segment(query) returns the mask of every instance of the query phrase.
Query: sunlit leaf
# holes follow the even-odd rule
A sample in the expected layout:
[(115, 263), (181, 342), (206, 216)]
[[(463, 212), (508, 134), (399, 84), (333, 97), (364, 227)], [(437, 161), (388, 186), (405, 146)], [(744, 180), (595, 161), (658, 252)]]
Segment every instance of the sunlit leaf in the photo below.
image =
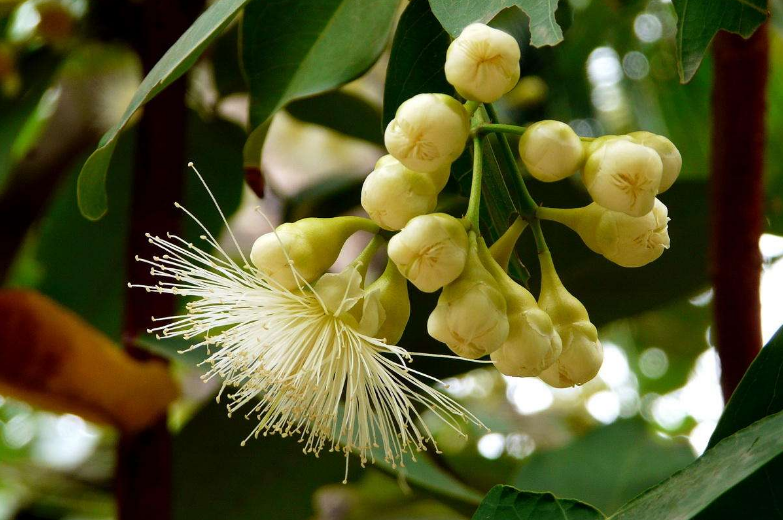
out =
[(560, 499), (549, 493), (537, 493), (518, 490), (510, 486), (499, 486), (492, 488), (481, 503), (471, 520), (599, 520), (605, 518), (603, 514), (591, 506), (571, 499)]

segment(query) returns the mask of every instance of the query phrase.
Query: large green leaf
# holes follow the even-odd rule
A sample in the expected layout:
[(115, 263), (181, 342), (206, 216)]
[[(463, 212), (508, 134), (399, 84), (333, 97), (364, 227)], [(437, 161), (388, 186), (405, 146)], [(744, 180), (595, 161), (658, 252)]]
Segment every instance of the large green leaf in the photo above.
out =
[(264, 0), (253, 0), (244, 12), (242, 31), (243, 63), (249, 81), (251, 97), (250, 116), (254, 127), (264, 122), (276, 111), (292, 100), (309, 96), (333, 89), (359, 76), (375, 62), (387, 44), (398, 0), (379, 0), (372, 2), (361, 0), (286, 0), (271, 2)]
[[(708, 447), (712, 447), (728, 436), (762, 418), (783, 409), (783, 330), (781, 328), (760, 353), (743, 378), (740, 384), (733, 394), (710, 440)], [(781, 507), (783, 503), (783, 488), (780, 484), (783, 480), (783, 455), (779, 455), (754, 474), (723, 495), (706, 509), (699, 517), (705, 520), (745, 518), (762, 518), (766, 519), (783, 518)]]
[[(688, 519), (693, 518), (723, 494), (757, 471), (783, 451), (783, 411), (763, 419), (721, 441), (696, 461), (657, 486), (647, 491), (627, 504), (610, 519), (614, 520), (633, 520)], [(759, 518), (742, 514), (739, 518)]]
[(420, 93), (438, 93), (453, 94), (455, 89), (446, 81), (444, 69), (446, 54), (451, 39), (432, 12), (427, 0), (412, 0), (406, 8), (400, 19), (395, 33), (385, 80), (383, 110), (383, 128), (392, 120), (398, 107), (406, 100)]
[(367, 141), (382, 147), (384, 143), (381, 125), (381, 116), (379, 108), (368, 101), (345, 91), (337, 90), (315, 96), (294, 101), (287, 105), (286, 111), (298, 120), (326, 127), (336, 131), (344, 135)]
[(593, 431), (564, 448), (535, 454), (519, 471), (511, 482), (517, 488), (534, 491), (548, 491), (560, 496), (574, 497), (594, 505), (607, 513), (615, 511), (630, 499), (693, 461), (694, 456), (687, 442), (663, 439), (656, 435), (641, 418), (622, 420)]
[(98, 147), (92, 154), (82, 168), (77, 184), (79, 209), (84, 216), (92, 220), (98, 220), (104, 216), (108, 207), (108, 200), (106, 190), (106, 176), (119, 134), (136, 111), (189, 69), (212, 41), (230, 22), (248, 0), (218, 0), (207, 9), (165, 54), (144, 79), (119, 122), (103, 136)]
[(559, 499), (550, 493), (537, 493), (518, 490), (509, 486), (498, 485), (492, 488), (481, 503), (471, 520), (599, 520), (605, 518), (603, 514), (591, 506), (571, 499)]
[(723, 30), (738, 34), (745, 38), (750, 37), (753, 33), (769, 16), (766, 0), (673, 0), (678, 17), (677, 52), (677, 64), (680, 77), (683, 82), (689, 81), (698, 69), (710, 43), (719, 30)]
[(555, 45), (563, 39), (562, 31), (555, 18), (555, 12), (558, 6), (558, 0), (429, 0), (432, 7), (433, 12), (446, 30), (454, 37), (458, 36), (464, 27), (475, 22), (487, 23), (503, 9), (516, 6), (526, 13), (530, 19), (530, 28), (531, 44), (536, 47), (547, 45)]

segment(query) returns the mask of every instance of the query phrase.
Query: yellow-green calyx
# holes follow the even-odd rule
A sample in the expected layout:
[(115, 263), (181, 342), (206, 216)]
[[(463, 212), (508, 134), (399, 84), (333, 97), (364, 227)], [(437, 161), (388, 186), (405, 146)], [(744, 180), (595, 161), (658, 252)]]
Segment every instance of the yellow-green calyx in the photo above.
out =
[(476, 359), (497, 350), (508, 337), (509, 327), (506, 302), (495, 279), (483, 265), (478, 255), (477, 238), (475, 232), (470, 232), (469, 239), (468, 257), (462, 274), (455, 280), (444, 288), (439, 298), (437, 306), (428, 319), (428, 333), (434, 338), (444, 343), (459, 356), (471, 359)]
[[(383, 274), (365, 289), (365, 309), (363, 314), (369, 320), (369, 312), (377, 312), (378, 322), (376, 329), (370, 333), (374, 337), (385, 340), (387, 344), (396, 344), (402, 336), (410, 315), (410, 304), (406, 280), (401, 274), (394, 263), (389, 259)], [(377, 307), (376, 311), (369, 311), (370, 306)], [(372, 328), (368, 322), (368, 328)]]
[(293, 223), (286, 223), (257, 239), (252, 248), (250, 258), (260, 275), (289, 290), (304, 286), (304, 282), (312, 282), (319, 278), (336, 260), (346, 240), (356, 232), (361, 230), (376, 233), (379, 227), (369, 219), (350, 216), (331, 218), (306, 218)]
[(484, 243), (483, 239), (479, 239), (479, 256), (483, 264), (497, 282), (500, 290), (507, 303), (507, 314), (509, 322), (509, 336), (499, 349), (491, 353), (491, 359), (498, 370), (505, 375), (519, 377), (537, 376), (546, 368), (553, 364), (562, 351), (562, 343), (549, 315), (540, 309), (535, 298), (529, 291), (512, 280), (494, 259)]
[(489, 252), (500, 267), (507, 272), (509, 263), (517, 242), (522, 232), (528, 227), (528, 222), (520, 217), (517, 218), (501, 237), (489, 248)]
[(596, 376), (603, 362), (603, 348), (598, 338), (597, 329), (589, 320), (588, 314), (583, 304), (565, 289), (556, 272), (549, 251), (545, 251), (539, 254), (542, 274), (542, 286), (538, 306), (549, 315), (562, 342), (562, 352), (556, 361), (538, 376), (550, 386), (561, 388), (584, 384)]

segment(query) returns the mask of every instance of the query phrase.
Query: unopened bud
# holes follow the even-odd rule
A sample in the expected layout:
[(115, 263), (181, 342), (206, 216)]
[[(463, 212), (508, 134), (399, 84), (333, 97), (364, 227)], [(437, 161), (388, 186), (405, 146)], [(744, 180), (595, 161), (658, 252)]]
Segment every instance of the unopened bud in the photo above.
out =
[(482, 264), (478, 256), (476, 235), (471, 231), (468, 257), (465, 268), (460, 277), (444, 288), (438, 300), (438, 304), (429, 317), (427, 325), (429, 335), (445, 344), (459, 356), (469, 359), (476, 359), (499, 349), (508, 337), (509, 331), (506, 302), (495, 280)]
[(653, 133), (642, 131), (629, 134), (637, 142), (652, 149), (657, 152), (662, 162), (663, 167), (659, 193), (663, 193), (671, 187), (679, 175), (682, 167), (682, 158), (680, 153), (676, 146), (667, 138)]
[(589, 320), (588, 314), (583, 304), (566, 290), (556, 273), (549, 252), (545, 251), (539, 254), (542, 272), (542, 286), (538, 306), (549, 315), (562, 342), (562, 352), (555, 362), (538, 376), (549, 385), (559, 388), (585, 384), (596, 376), (603, 362), (603, 347), (598, 339), (597, 330)]
[(631, 217), (623, 213), (609, 210), (595, 203), (582, 208), (567, 209), (539, 208), (538, 214), (539, 218), (555, 221), (565, 225), (577, 232), (588, 247), (613, 262), (624, 267), (641, 267), (659, 258), (670, 245), (670, 239), (668, 233), (668, 210), (660, 200), (656, 199), (653, 210), (642, 217)]
[(595, 202), (608, 209), (622, 212), (635, 217), (645, 215), (651, 211), (661, 182), (662, 170), (662, 162), (657, 153), (652, 149), (630, 141), (619, 139), (610, 139), (590, 155), (584, 168), (583, 179), (588, 191)]
[[(375, 337), (385, 340), (387, 344), (396, 344), (402, 336), (410, 315), (410, 304), (407, 287), (407, 281), (401, 274), (394, 263), (390, 259), (383, 274), (366, 288), (365, 295), (369, 302), (373, 299), (377, 302), (379, 309), (375, 311), (378, 317), (378, 325), (374, 331), (366, 333)], [(366, 325), (372, 318), (366, 306), (361, 325), (373, 328)]]
[(445, 65), (445, 74), (448, 82), (453, 85), (459, 94), (466, 99), (486, 103), (493, 103), (514, 88), (519, 79), (520, 73), (519, 61), (521, 55), (519, 46), (515, 38), (504, 32), (480, 23), (475, 23), (465, 27), (459, 37), (454, 40), (448, 48)]
[(402, 274), (423, 292), (433, 292), (455, 280), (462, 272), (465, 266), (468, 246), (468, 237), (463, 224), (457, 219), (447, 214), (435, 213), (412, 218), (401, 231), (390, 239), (388, 246), (388, 255), (397, 266)]
[(390, 160), (382, 159), (383, 163), (374, 170), (364, 181), (361, 196), (361, 204), (370, 217), (374, 221), (381, 227), (388, 230), (398, 230), (403, 228), (408, 221), (414, 217), (431, 212), (436, 207), (438, 191), (430, 178), (429, 174), (416, 172), (407, 168), (394, 158)]
[(469, 133), (469, 117), (462, 104), (452, 97), (442, 94), (419, 94), (401, 104), (396, 113), (395, 117), (386, 128), (384, 140), (389, 153), (410, 169), (420, 172), (434, 172), (449, 165), (459, 157), (464, 149)]
[(540, 309), (534, 297), (529, 291), (512, 280), (495, 260), (480, 239), (479, 244), (479, 254), (484, 265), (496, 281), (507, 305), (507, 314), (509, 322), (509, 336), (499, 349), (491, 353), (491, 359), (498, 370), (505, 375), (517, 377), (537, 376), (546, 368), (553, 364), (560, 354), (562, 349), (561, 341), (548, 314)]
[(251, 251), (250, 258), (260, 275), (289, 290), (302, 286), (304, 281), (312, 282), (320, 277), (336, 260), (346, 240), (354, 233), (361, 230), (372, 232), (378, 232), (378, 226), (368, 219), (347, 216), (332, 218), (306, 218), (293, 223), (282, 224), (274, 231), (261, 236), (254, 243)]
[(553, 182), (563, 179), (572, 175), (584, 165), (585, 157), (584, 148), (579, 137), (569, 125), (558, 121), (546, 120), (532, 124), (524, 133), (519, 142), (519, 150), (520, 156), (530, 174), (537, 179), (544, 182)]

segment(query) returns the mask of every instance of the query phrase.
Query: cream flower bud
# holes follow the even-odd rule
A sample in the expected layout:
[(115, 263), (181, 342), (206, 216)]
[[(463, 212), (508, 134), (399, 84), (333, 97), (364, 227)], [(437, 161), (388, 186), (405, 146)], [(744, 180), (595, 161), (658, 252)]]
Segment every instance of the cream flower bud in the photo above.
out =
[(463, 152), (469, 133), (469, 117), (463, 106), (453, 97), (442, 94), (419, 94), (402, 103), (398, 109), (394, 118), (386, 128), (384, 139), (388, 152), (410, 169), (420, 172), (435, 172), (455, 161)]
[[(378, 317), (378, 327), (370, 335), (385, 340), (387, 344), (396, 344), (402, 336), (410, 315), (410, 304), (407, 287), (407, 282), (390, 259), (383, 274), (366, 288), (366, 295), (376, 300), (379, 306)], [(369, 316), (367, 308), (364, 310), (363, 322), (366, 322)]]
[(555, 271), (549, 252), (545, 251), (539, 255), (542, 271), (542, 286), (538, 306), (549, 315), (562, 342), (562, 352), (555, 362), (538, 376), (549, 385), (560, 388), (584, 384), (596, 376), (603, 362), (603, 347), (598, 339), (597, 330), (590, 321), (585, 306), (565, 289)]
[(411, 218), (431, 212), (436, 206), (438, 192), (429, 175), (408, 169), (398, 161), (393, 159), (376, 168), (364, 181), (361, 196), (361, 204), (372, 220), (381, 227), (388, 230), (400, 230)]
[(535, 179), (545, 182), (553, 182), (563, 179), (572, 175), (584, 165), (585, 153), (581, 140), (571, 127), (559, 121), (547, 120), (532, 124), (524, 133), (519, 142), (519, 150), (520, 156), (527, 169)]
[(387, 250), (389, 258), (396, 264), (402, 274), (423, 292), (433, 292), (453, 281), (461, 274), (465, 266), (468, 244), (468, 237), (463, 224), (457, 219), (447, 214), (435, 213), (412, 218), (401, 231), (390, 239)]
[(337, 217), (332, 219), (316, 218), (306, 218), (293, 223), (282, 224), (277, 229), (258, 238), (253, 245), (250, 256), (251, 263), (258, 269), (259, 274), (287, 289), (291, 290), (303, 285), (303, 281), (312, 282), (321, 276), (336, 260), (347, 238), (359, 230), (377, 232), (378, 226), (368, 219), (356, 217)]
[(613, 262), (624, 267), (641, 267), (659, 258), (670, 245), (670, 239), (668, 233), (668, 210), (660, 200), (656, 199), (653, 210), (642, 217), (631, 217), (623, 213), (608, 210), (595, 203), (582, 208), (567, 209), (539, 208), (539, 218), (560, 222), (577, 232), (588, 247)]
[(519, 61), (521, 54), (519, 46), (515, 38), (504, 32), (480, 23), (475, 23), (465, 27), (459, 37), (454, 40), (448, 48), (445, 65), (445, 74), (448, 82), (453, 85), (459, 94), (466, 99), (487, 103), (493, 103), (514, 88), (519, 79), (520, 73)]
[(500, 348), (509, 335), (509, 325), (506, 302), (495, 280), (482, 264), (478, 256), (476, 235), (471, 231), (468, 257), (465, 268), (460, 277), (444, 288), (438, 300), (438, 304), (429, 317), (427, 325), (429, 335), (444, 343), (459, 356), (470, 359), (477, 359)]
[(609, 139), (589, 156), (583, 171), (583, 181), (594, 201), (608, 209), (622, 212), (635, 217), (642, 216), (651, 211), (661, 182), (662, 170), (662, 162), (657, 153), (650, 148), (622, 139)]
[(662, 176), (659, 193), (663, 193), (671, 187), (678, 177), (682, 167), (682, 158), (680, 152), (672, 142), (665, 137), (648, 132), (642, 131), (630, 133), (629, 136), (639, 143), (656, 151), (661, 159), (663, 167)]
[(491, 359), (498, 370), (505, 375), (519, 377), (537, 376), (546, 368), (553, 364), (561, 353), (562, 347), (561, 341), (548, 314), (540, 309), (534, 297), (529, 291), (512, 280), (495, 260), (480, 239), (479, 246), (479, 254), (483, 264), (496, 280), (507, 304), (507, 314), (509, 321), (509, 336), (499, 349), (491, 353)]

